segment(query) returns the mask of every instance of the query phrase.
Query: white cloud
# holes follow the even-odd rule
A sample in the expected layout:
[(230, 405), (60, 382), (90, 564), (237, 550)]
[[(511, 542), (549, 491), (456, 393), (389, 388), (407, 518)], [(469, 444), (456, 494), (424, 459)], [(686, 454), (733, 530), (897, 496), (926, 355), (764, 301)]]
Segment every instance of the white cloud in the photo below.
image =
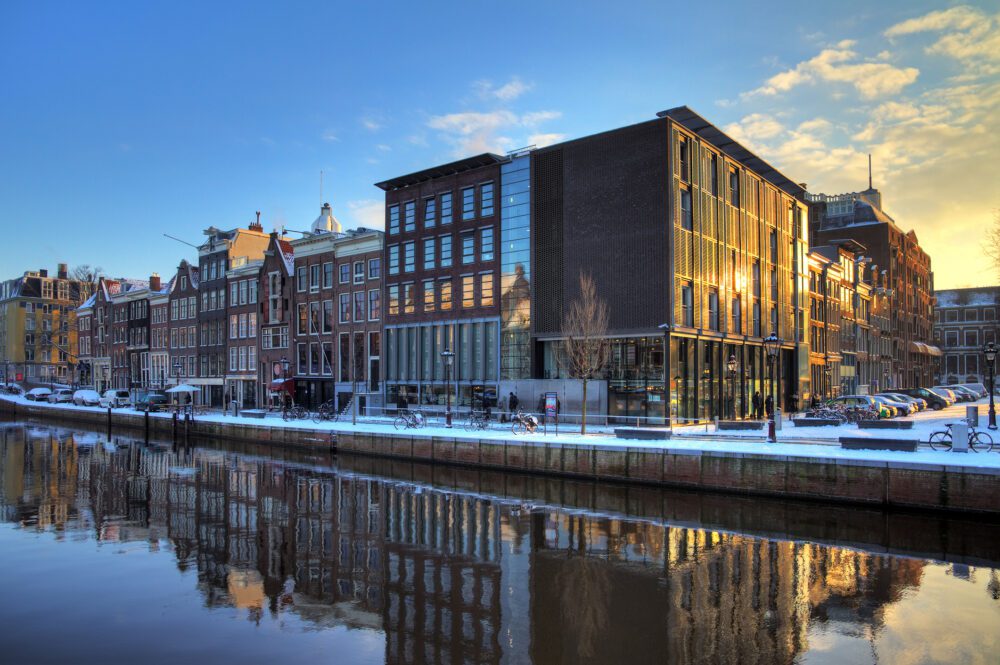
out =
[(349, 221), (347, 225), (353, 227), (357, 227), (361, 226), (376, 229), (384, 229), (385, 219), (385, 211), (384, 202), (378, 200), (368, 199), (347, 201), (347, 217)]
[(939, 31), (947, 29), (955, 29), (964, 30), (972, 28), (980, 22), (983, 16), (981, 12), (967, 6), (959, 6), (947, 10), (933, 11), (921, 17), (910, 19), (894, 25), (887, 29), (883, 34), (889, 38), (921, 32), (930, 31)]
[(389, 145), (385, 144), (378, 144), (377, 146), (376, 144), (376, 149), (381, 152), (388, 152), (392, 150), (392, 149)]
[(336, 142), (340, 140), (336, 134), (331, 131), (327, 131), (322, 134), (322, 140), (329, 142)]
[(487, 100), (498, 100), (504, 102), (509, 102), (519, 97), (532, 88), (531, 85), (523, 82), (520, 78), (515, 76), (508, 82), (496, 88), (490, 81), (486, 80), (477, 81), (472, 85), (477, 91), (480, 97)]
[(363, 116), (360, 120), (363, 127), (369, 131), (376, 132), (382, 128), (382, 122), (378, 119), (373, 116)]
[[(523, 139), (519, 142), (513, 134), (535, 129), (541, 123), (561, 117), (561, 113), (554, 111), (540, 111), (518, 114), (509, 110), (497, 110), (487, 112), (469, 111), (433, 116), (427, 122), (428, 127), (440, 131), (447, 141), (455, 145), (455, 155), (462, 156), (484, 152), (504, 152), (525, 144)], [(539, 133), (533, 133), (538, 137), (547, 136)]]
[(966, 68), (959, 77), (962, 81), (1000, 73), (1000, 14), (989, 15), (978, 9), (966, 6), (958, 6), (947, 10), (933, 11), (922, 16), (904, 21), (889, 28), (883, 34), (890, 39), (922, 33), (940, 33), (939, 38), (924, 49), (926, 54), (943, 56), (956, 60)]
[(545, 147), (562, 141), (566, 138), (566, 134), (556, 133), (542, 133), (530, 135), (528, 138), (527, 145), (533, 145), (538, 148)]
[(898, 93), (917, 79), (920, 70), (913, 67), (899, 68), (885, 62), (856, 62), (859, 54), (851, 48), (856, 44), (851, 40), (842, 40), (833, 48), (824, 49), (817, 55), (769, 78), (763, 85), (743, 95), (744, 99), (756, 95), (773, 96), (807, 83), (828, 82), (844, 83), (853, 86), (863, 98), (870, 99)]

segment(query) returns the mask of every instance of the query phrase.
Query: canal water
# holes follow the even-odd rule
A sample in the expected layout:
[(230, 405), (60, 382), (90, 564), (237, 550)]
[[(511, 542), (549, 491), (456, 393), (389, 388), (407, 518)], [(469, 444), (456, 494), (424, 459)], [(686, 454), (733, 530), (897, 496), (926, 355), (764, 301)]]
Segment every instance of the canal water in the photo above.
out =
[(393, 663), (677, 663), (999, 663), (1000, 654), (1000, 526), (991, 520), (589, 483), (208, 442), (185, 446), (41, 424), (0, 422), (0, 663)]

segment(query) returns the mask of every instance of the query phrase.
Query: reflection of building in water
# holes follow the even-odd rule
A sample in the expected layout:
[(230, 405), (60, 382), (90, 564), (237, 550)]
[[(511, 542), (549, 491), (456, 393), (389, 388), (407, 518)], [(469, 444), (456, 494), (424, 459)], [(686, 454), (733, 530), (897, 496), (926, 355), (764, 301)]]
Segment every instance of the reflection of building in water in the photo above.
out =
[(385, 610), (386, 661), (390, 663), (460, 662), (465, 663), (498, 663), (502, 660), (499, 640), (501, 573), (500, 560), (502, 548), (500, 510), (495, 503), (467, 495), (422, 491), (409, 487), (389, 485), (386, 492), (386, 514), (387, 606)]
[(0, 512), (6, 520), (59, 533), (90, 531), (96, 538), (149, 543), (151, 549), (170, 541), (181, 569), (195, 565), (206, 605), (242, 607), (253, 620), (270, 613), (292, 612), (313, 627), (341, 626), (384, 632), (387, 663), (649, 662), (733, 662), (790, 663), (807, 650), (810, 622), (840, 621), (878, 631), (887, 607), (920, 584), (923, 561), (801, 543), (585, 514), (512, 508), (491, 498), (204, 449), (176, 450), (138, 445), (104, 446), (99, 438), (30, 436), (17, 429), (3, 430), (0, 453)]

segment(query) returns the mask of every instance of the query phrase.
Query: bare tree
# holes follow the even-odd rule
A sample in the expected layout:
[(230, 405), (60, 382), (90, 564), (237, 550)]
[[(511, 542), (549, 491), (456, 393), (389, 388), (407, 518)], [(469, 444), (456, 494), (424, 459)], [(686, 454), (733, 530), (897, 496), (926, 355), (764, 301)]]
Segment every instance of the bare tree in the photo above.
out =
[(994, 220), (992, 225), (987, 232), (983, 245), (983, 251), (990, 260), (995, 270), (1000, 274), (1000, 209), (994, 211)]
[(607, 305), (597, 294), (594, 279), (589, 275), (581, 272), (580, 277), (580, 296), (570, 304), (562, 323), (562, 335), (564, 339), (557, 357), (559, 364), (568, 376), (582, 381), (582, 420), (581, 433), (586, 434), (587, 398), (587, 387), (588, 381), (599, 378), (608, 363), (610, 345), (607, 336), (609, 318)]
[(94, 284), (104, 275), (104, 269), (98, 266), (92, 266), (88, 264), (82, 264), (74, 267), (70, 274), (71, 279)]

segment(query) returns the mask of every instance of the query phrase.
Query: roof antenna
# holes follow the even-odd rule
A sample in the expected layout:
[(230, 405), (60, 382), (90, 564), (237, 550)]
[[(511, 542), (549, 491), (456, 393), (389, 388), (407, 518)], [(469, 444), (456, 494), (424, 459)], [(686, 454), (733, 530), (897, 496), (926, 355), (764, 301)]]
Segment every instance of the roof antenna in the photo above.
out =
[(869, 152), (868, 159), (869, 182), (868, 190), (872, 190), (872, 168), (871, 155)]

